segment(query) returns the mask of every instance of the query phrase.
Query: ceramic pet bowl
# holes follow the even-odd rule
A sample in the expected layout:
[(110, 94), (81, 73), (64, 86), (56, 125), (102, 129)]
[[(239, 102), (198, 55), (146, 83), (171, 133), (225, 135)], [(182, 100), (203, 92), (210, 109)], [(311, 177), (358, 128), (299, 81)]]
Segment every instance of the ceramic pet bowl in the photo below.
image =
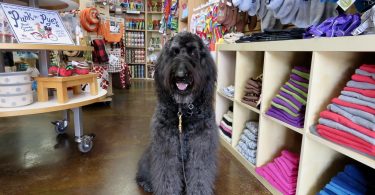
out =
[(22, 94), (14, 95), (0, 95), (0, 107), (16, 107), (28, 105), (32, 103), (33, 103), (33, 93), (31, 92)]
[(28, 93), (32, 91), (32, 83), (31, 81), (20, 84), (0, 84), (0, 95), (12, 95), (23, 94)]
[(31, 80), (30, 72), (22, 71), (24, 72), (12, 72), (0, 73), (0, 85), (3, 84), (17, 84), (30, 82)]

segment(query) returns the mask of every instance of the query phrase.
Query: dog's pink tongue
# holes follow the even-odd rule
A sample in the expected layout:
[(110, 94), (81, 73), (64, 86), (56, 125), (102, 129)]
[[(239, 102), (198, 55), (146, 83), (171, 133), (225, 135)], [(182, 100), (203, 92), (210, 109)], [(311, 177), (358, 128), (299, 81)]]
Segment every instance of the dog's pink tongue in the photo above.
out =
[(186, 90), (188, 86), (188, 84), (184, 83), (176, 83), (178, 89), (182, 91)]

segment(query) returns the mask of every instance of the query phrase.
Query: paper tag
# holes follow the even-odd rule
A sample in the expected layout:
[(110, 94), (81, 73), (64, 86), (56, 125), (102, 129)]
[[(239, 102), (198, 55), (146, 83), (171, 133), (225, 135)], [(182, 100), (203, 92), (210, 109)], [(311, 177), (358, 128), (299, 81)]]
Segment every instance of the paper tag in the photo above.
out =
[(119, 58), (112, 54), (110, 54), (109, 59), (109, 64), (113, 65), (113, 66), (117, 64), (119, 60)]
[(336, 3), (345, 11), (353, 4), (355, 4), (353, 3), (357, 0), (340, 0)]
[(119, 23), (114, 20), (110, 20), (110, 32), (113, 33), (119, 33), (120, 32), (120, 28)]

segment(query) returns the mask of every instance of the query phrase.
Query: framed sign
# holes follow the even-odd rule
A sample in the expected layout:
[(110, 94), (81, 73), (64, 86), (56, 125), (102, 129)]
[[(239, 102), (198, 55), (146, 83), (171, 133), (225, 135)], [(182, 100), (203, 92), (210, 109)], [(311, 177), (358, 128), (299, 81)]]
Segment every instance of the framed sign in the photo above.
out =
[(69, 33), (64, 26), (62, 21), (58, 12), (49, 10), (46, 10), (28, 7), (16, 5), (11, 4), (1, 3), (1, 8), (2, 8), (13, 31), (14, 36), (15, 36), (19, 43), (27, 43), (50, 44), (54, 44), (75, 45)]

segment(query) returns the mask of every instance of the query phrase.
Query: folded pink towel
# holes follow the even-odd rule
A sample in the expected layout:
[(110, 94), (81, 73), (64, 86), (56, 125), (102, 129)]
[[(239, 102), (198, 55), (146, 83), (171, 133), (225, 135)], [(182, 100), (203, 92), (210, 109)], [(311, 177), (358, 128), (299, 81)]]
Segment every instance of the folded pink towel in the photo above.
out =
[(287, 171), (293, 173), (298, 171), (298, 165), (296, 165), (291, 162), (286, 158), (282, 156), (277, 159), (280, 159), (283, 163), (284, 161), (285, 166), (287, 167)]
[(281, 165), (281, 169), (285, 174), (286, 176), (290, 178), (291, 177), (297, 177), (298, 173), (297, 171), (293, 171), (290, 169), (289, 168), (285, 162), (282, 158), (276, 158), (275, 160), (276, 164), (277, 162), (280, 167)]
[(256, 171), (259, 174), (263, 177), (273, 186), (283, 194), (286, 195), (295, 195), (296, 191), (294, 190), (287, 190), (289, 191), (284, 190), (284, 189), (278, 180), (273, 174), (269, 167), (267, 165), (260, 168), (257, 168)]
[(296, 193), (297, 182), (289, 183), (282, 177), (282, 175), (274, 163), (269, 163), (266, 170), (270, 170), (269, 174), (270, 174), (272, 178), (276, 181), (283, 190), (284, 191), (290, 194)]
[(289, 193), (295, 193), (296, 189), (296, 181), (292, 183), (288, 183), (283, 177), (282, 174), (275, 164), (273, 162), (268, 164), (267, 165), (267, 166), (271, 172), (271, 176), (277, 181), (278, 181), (279, 185), (283, 188), (283, 190)]
[(298, 154), (293, 153), (287, 150), (284, 150), (281, 152), (282, 156), (286, 157), (289, 161), (296, 165), (300, 164), (299, 163), (300, 158)]
[(231, 134), (232, 134), (232, 129), (228, 128), (226, 125), (221, 122), (220, 124), (220, 128), (221, 127), (227, 132)]
[(281, 160), (275, 159), (275, 161), (274, 161), (276, 165), (280, 171), (283, 177), (287, 182), (291, 183), (295, 181), (297, 181), (297, 173), (292, 174), (294, 175), (289, 175), (291, 174), (286, 172), (288, 171), (284, 168), (283, 167), (282, 163), (279, 161)]
[(283, 190), (279, 184), (274, 180), (264, 168), (265, 167), (258, 167), (260, 168), (256, 168), (256, 172), (264, 178), (273, 186), (278, 190), (284, 194), (286, 194), (285, 190), (284, 192)]

